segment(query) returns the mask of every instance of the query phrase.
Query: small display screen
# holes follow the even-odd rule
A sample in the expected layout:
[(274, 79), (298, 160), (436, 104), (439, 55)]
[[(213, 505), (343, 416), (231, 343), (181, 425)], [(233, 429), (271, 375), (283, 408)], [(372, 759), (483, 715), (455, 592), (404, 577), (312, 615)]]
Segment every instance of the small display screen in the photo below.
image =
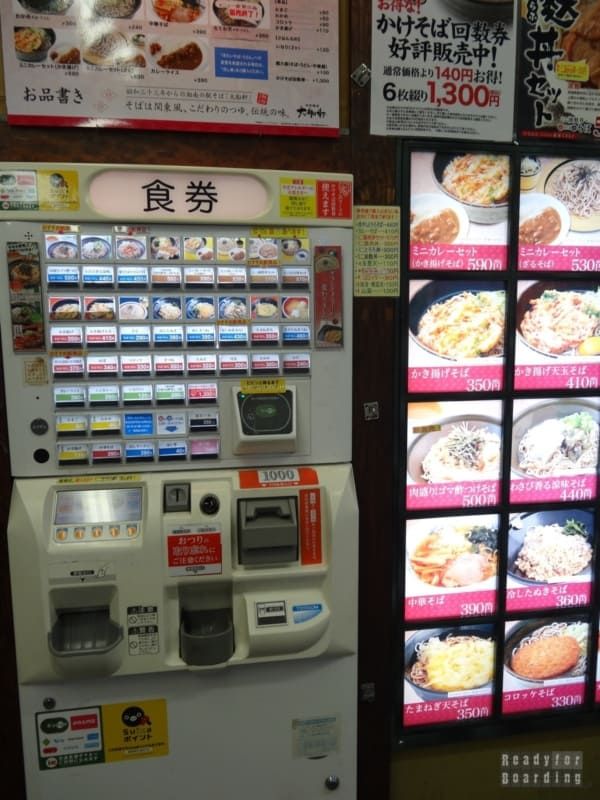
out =
[(123, 489), (100, 489), (77, 491), (59, 491), (56, 495), (56, 502), (54, 524), (60, 525), (80, 523), (123, 522), (142, 519), (142, 487)]

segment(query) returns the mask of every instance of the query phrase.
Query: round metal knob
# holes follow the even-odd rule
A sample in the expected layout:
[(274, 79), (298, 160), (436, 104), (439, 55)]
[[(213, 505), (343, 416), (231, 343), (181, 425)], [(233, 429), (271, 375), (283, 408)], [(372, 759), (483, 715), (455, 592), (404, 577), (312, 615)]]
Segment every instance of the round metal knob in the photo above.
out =
[(325, 781), (325, 787), (331, 791), (335, 790), (339, 787), (340, 783), (340, 778), (336, 775), (329, 775)]

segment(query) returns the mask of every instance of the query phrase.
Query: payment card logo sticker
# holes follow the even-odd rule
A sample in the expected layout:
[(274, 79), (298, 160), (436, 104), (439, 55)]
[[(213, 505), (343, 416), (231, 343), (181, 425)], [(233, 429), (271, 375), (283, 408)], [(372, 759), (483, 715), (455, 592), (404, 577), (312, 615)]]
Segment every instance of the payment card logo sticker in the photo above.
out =
[(35, 715), (38, 744), (38, 762), (40, 770), (52, 770), (70, 767), (78, 767), (105, 762), (102, 737), (101, 711), (99, 707), (71, 709), (55, 709), (50, 712), (39, 713)]
[(292, 607), (293, 621), (297, 624), (306, 622), (320, 615), (323, 610), (322, 604), (318, 603), (310, 604), (295, 605)]
[(152, 700), (116, 703), (102, 706), (102, 717), (105, 746), (105, 761), (110, 762), (162, 756), (167, 755), (169, 751), (166, 700)]

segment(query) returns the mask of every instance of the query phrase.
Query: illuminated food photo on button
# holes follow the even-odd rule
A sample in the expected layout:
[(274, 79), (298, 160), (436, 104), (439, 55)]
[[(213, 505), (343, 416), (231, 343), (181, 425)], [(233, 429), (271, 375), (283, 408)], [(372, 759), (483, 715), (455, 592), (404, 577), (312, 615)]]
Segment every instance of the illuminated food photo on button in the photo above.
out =
[(531, 283), (520, 282), (516, 316), (516, 324), (519, 337), (529, 348), (543, 355), (556, 358), (568, 356), (587, 357), (600, 355), (600, 289), (597, 284), (572, 281), (539, 281)]
[(443, 193), (460, 204), (472, 222), (483, 224), (493, 224), (506, 220), (508, 216), (508, 200), (510, 185), (510, 164), (508, 155), (489, 153), (462, 153), (458, 154), (436, 153), (433, 160), (433, 174), (438, 187)]
[(187, 319), (198, 320), (211, 321), (216, 319), (216, 311), (213, 297), (194, 297), (188, 299), (186, 303), (186, 315)]
[(407, 683), (417, 697), (422, 700), (441, 700), (449, 694), (464, 693), (485, 687), (491, 688), (494, 675), (495, 646), (492, 625), (468, 625), (415, 631), (406, 641), (404, 650), (405, 668), (404, 676)]
[(153, 318), (158, 320), (171, 321), (180, 320), (182, 316), (181, 299), (177, 297), (156, 298), (153, 305)]
[(110, 240), (104, 237), (94, 236), (81, 236), (81, 256), (83, 259), (98, 260), (102, 260), (111, 256), (111, 244)]
[(600, 230), (600, 161), (588, 159), (575, 159), (562, 162), (552, 169), (546, 178), (544, 188), (546, 195), (559, 201), (567, 210), (570, 216), (570, 226), (573, 231), (588, 232)]
[(247, 302), (245, 297), (240, 296), (231, 297), (228, 296), (219, 298), (219, 318), (225, 320), (238, 320), (247, 319), (249, 316)]
[(584, 676), (587, 668), (587, 656), (589, 644), (589, 625), (581, 619), (550, 619), (525, 620), (512, 626), (506, 638), (504, 659), (505, 669), (510, 675), (525, 683), (541, 683), (548, 680), (575, 678)]
[(290, 296), (282, 298), (281, 308), (284, 317), (289, 320), (305, 321), (309, 319), (310, 311), (309, 296)]
[(55, 321), (68, 320), (77, 320), (81, 319), (81, 307), (79, 298), (50, 298), (49, 302), (50, 310), (50, 319)]
[(515, 402), (515, 418), (513, 424), (512, 460), (511, 466), (514, 474), (528, 477), (553, 477), (565, 475), (586, 474), (595, 475), (598, 462), (599, 430), (599, 406), (591, 399), (574, 399), (558, 398), (550, 401), (532, 401), (533, 405), (521, 413), (522, 403)]
[(413, 574), (422, 582), (429, 586), (447, 589), (470, 586), (479, 584), (496, 575), (498, 560), (497, 525), (493, 527), (480, 524), (476, 518), (462, 518), (455, 520), (451, 518), (442, 518), (438, 520), (428, 520), (428, 532), (420, 538), (409, 554), (408, 563)]
[(554, 584), (581, 577), (591, 578), (591, 565), (593, 554), (594, 515), (590, 511), (576, 508), (562, 509), (518, 513), (511, 516), (508, 534), (508, 552), (507, 567), (509, 576), (521, 584)]
[(411, 339), (426, 351), (443, 358), (457, 361), (502, 356), (504, 352), (505, 326), (505, 292), (502, 283), (493, 281), (441, 281), (412, 282), (411, 293), (415, 288), (409, 303), (409, 331)]
[(121, 259), (137, 259), (144, 258), (146, 254), (146, 249), (145, 242), (141, 239), (122, 237), (117, 237), (116, 250), (117, 256)]

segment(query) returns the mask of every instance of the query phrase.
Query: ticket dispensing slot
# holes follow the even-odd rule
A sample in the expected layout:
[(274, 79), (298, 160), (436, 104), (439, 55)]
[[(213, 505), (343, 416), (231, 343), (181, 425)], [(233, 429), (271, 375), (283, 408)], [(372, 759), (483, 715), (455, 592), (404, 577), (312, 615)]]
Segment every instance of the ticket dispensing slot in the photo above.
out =
[(271, 497), (273, 498), (238, 500), (238, 559), (240, 564), (246, 566), (258, 566), (296, 562), (298, 558), (298, 523), (295, 497)]

